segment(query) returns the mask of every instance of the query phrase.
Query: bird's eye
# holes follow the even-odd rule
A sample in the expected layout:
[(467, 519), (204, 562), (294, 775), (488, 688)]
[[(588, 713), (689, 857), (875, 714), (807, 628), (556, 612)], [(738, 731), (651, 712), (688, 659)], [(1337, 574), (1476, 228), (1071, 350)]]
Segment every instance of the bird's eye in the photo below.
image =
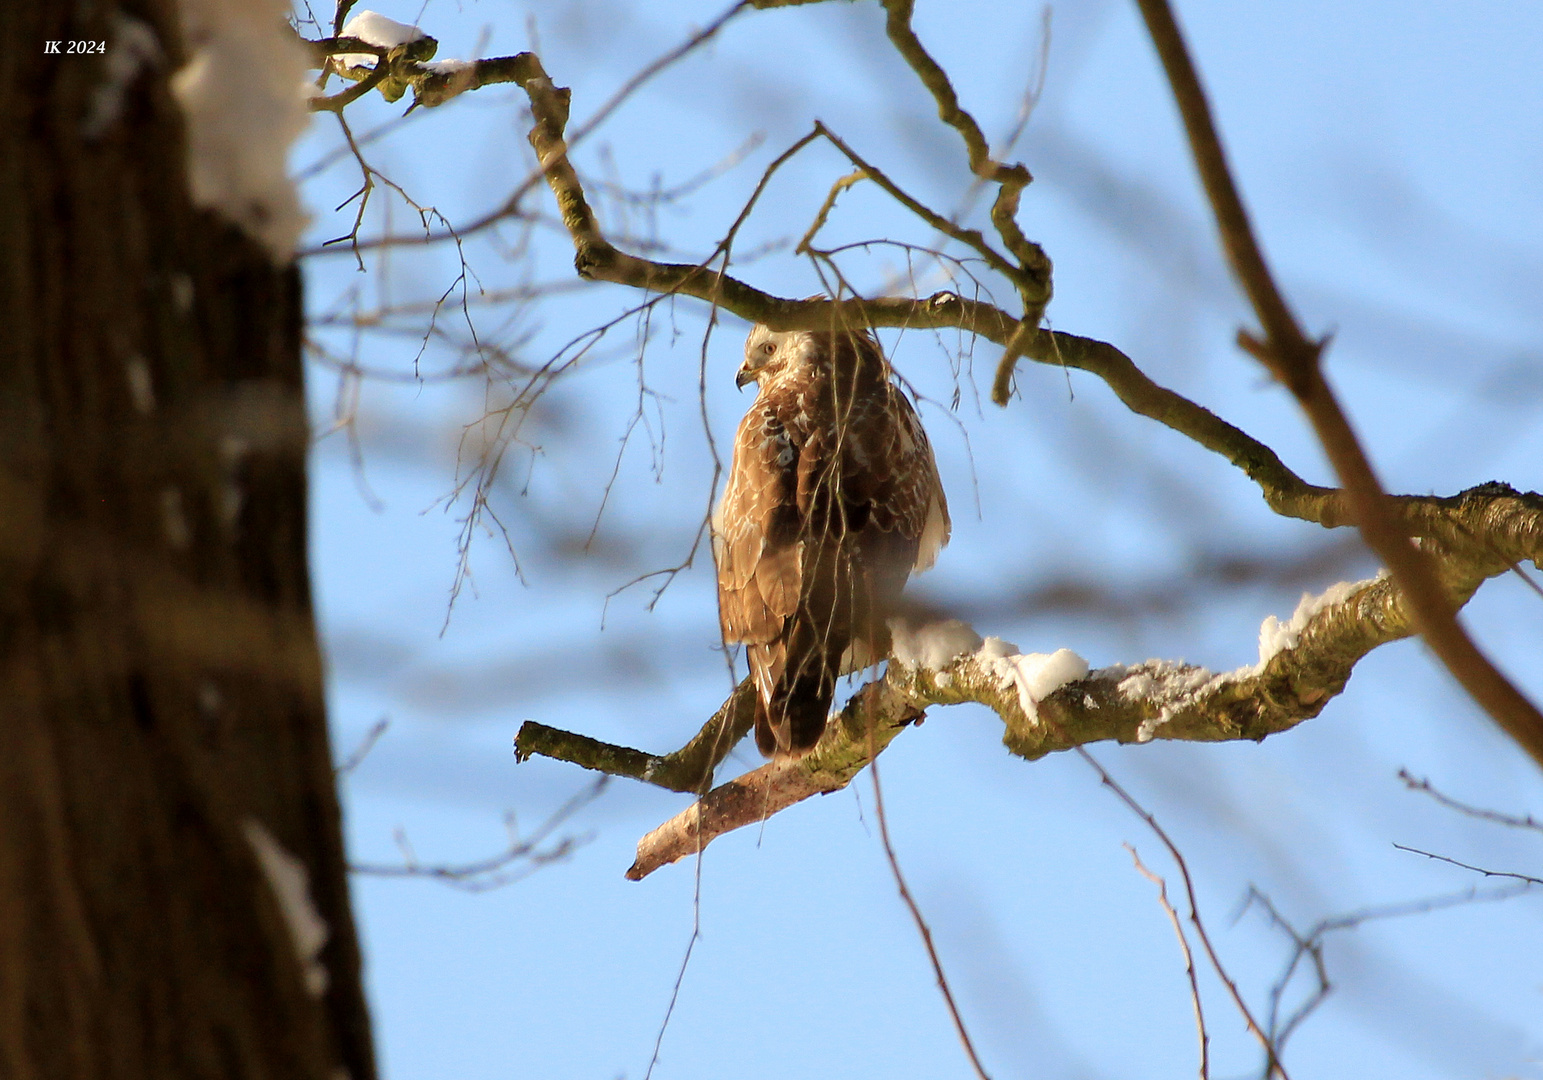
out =
[(762, 351), (768, 356), (774, 355), (776, 351), (776, 345), (772, 342), (766, 342), (761, 347)]

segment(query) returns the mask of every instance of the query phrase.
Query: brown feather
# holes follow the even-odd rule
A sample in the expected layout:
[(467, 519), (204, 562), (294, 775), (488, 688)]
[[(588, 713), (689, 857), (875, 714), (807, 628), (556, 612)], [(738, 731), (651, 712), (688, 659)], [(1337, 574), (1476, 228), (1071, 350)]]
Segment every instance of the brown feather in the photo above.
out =
[(756, 738), (766, 756), (798, 756), (812, 748), (823, 732), (844, 658), (870, 664), (888, 653), (889, 637), (884, 620), (891, 613), (910, 572), (929, 567), (949, 534), (947, 507), (930, 446), (914, 409), (897, 386), (875, 340), (867, 333), (774, 332), (760, 325), (750, 333), (741, 378), (756, 378), (760, 393), (738, 428), (730, 477), (713, 519), (713, 545), (718, 571), (720, 618), (725, 642), (744, 643), (757, 688)]

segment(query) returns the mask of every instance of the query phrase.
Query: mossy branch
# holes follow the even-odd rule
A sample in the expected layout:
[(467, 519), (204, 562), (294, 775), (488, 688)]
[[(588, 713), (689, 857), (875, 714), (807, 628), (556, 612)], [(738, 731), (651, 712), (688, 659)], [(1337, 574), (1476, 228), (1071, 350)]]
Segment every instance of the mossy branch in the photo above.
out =
[(355, 54), (375, 56), (374, 67), (332, 65), (331, 69), (357, 84), (333, 96), (313, 98), (309, 106), (313, 111), (340, 111), (372, 89), (379, 89), (386, 101), (396, 101), (410, 89), (414, 95), (413, 106), (437, 107), (464, 92), (499, 83), (522, 83), (543, 73), (534, 52), (469, 61), (430, 62), (438, 47), (436, 38), (424, 36), (391, 48), (374, 45), (354, 37), (339, 36), (315, 40), (303, 39), (310, 52), (313, 67), (325, 68), (333, 56)]
[(747, 677), (691, 740), (676, 752), (660, 756), (604, 742), (527, 720), (516, 735), (515, 752), (518, 762), (539, 756), (562, 760), (611, 775), (630, 778), (679, 792), (695, 794), (706, 791), (711, 785), (714, 770), (749, 731), (753, 722), (754, 691)]

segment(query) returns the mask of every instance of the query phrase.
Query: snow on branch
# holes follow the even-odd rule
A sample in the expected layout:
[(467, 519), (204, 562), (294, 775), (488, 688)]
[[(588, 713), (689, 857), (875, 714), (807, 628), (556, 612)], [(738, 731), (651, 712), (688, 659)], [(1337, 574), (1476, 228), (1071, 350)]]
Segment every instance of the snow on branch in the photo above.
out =
[[(1007, 748), (1028, 759), (1093, 741), (1261, 739), (1312, 717), (1343, 689), (1356, 662), (1370, 650), (1414, 632), (1406, 597), (1389, 578), (1338, 585), (1303, 602), (1288, 621), (1271, 618), (1261, 627), (1259, 663), (1220, 675), (1195, 665), (1163, 659), (1088, 671), (1070, 652), (1031, 656), (956, 624), (897, 634), (895, 658), (882, 677), (856, 694), (812, 754), (798, 762), (776, 761), (708, 792), (695, 805), (643, 838), (631, 878), (700, 850), (713, 838), (820, 792), (839, 789), (931, 704), (986, 703), (1004, 720)], [(838, 323), (875, 327), (958, 328), (1037, 361), (1088, 371), (1103, 380), (1130, 410), (1164, 424), (1231, 462), (1257, 484), (1272, 511), (1332, 528), (1354, 524), (1361, 499), (1305, 482), (1267, 446), (1188, 399), (1153, 382), (1125, 353), (1105, 342), (1032, 326), (998, 307), (946, 291), (925, 297), (790, 300), (768, 294), (728, 274), (728, 243), (754, 206), (755, 194), (715, 253), (697, 265), (662, 263), (621, 251), (605, 237), (569, 157), (566, 135), (570, 97), (542, 72), (523, 81), (535, 120), (528, 134), (575, 249), (575, 267), (582, 278), (632, 286), (654, 294), (691, 296), (777, 330), (816, 329)], [(1440, 586), (1455, 607), (1463, 606), (1482, 582), (1526, 561), (1543, 562), (1543, 498), (1491, 482), (1451, 497), (1393, 496), (1380, 503), (1433, 561)], [(628, 761), (628, 774), (650, 781), (655, 756), (572, 738), (558, 756), (605, 771), (607, 760)], [(906, 5), (896, 0), (891, 29), (906, 37)], [(818, 127), (779, 157), (770, 170), (826, 131)], [(927, 220), (930, 212), (891, 186), (884, 190)], [(927, 82), (928, 60), (916, 47), (906, 56)], [(970, 141), (968, 116), (958, 111), (950, 121)], [(946, 106), (952, 90), (937, 82), (934, 95)], [(542, 752), (521, 733), (522, 752)], [(567, 734), (542, 728), (549, 743)]]
[[(356, 14), (343, 26), (340, 37), (354, 37), (365, 43), (388, 50), (426, 39), (427, 35), (417, 26), (404, 24), (369, 10), (365, 10)], [(372, 71), (382, 54), (370, 53), (342, 53), (334, 56), (332, 61), (341, 68), (366, 68)]]
[(386, 101), (396, 102), (410, 89), (413, 93), (413, 106), (438, 107), (462, 93), (488, 85), (512, 82), (522, 83), (541, 74), (540, 64), (532, 52), (477, 60), (434, 59), (439, 42), (417, 26), (401, 23), (366, 9), (355, 14), (335, 37), (307, 41), (311, 67), (333, 71), (355, 82), (356, 86), (329, 97), (314, 96), (309, 102), (310, 110), (338, 112), (371, 90), (378, 90)]
[[(1261, 627), (1259, 663), (1221, 674), (1169, 659), (1092, 670), (1069, 652), (1025, 655), (998, 639), (981, 639), (959, 623), (897, 633), (896, 659), (879, 679), (857, 692), (814, 752), (798, 762), (776, 761), (707, 792), (696, 804), (642, 839), (633, 878), (701, 849), (714, 838), (817, 793), (839, 789), (930, 705), (978, 702), (1003, 718), (1008, 749), (1028, 759), (1093, 741), (1261, 739), (1314, 716), (1342, 690), (1356, 662), (1373, 648), (1414, 632), (1407, 600), (1390, 578), (1338, 585), (1303, 602), (1288, 621), (1271, 618)], [(931, 296), (792, 300), (768, 294), (728, 274), (728, 244), (758, 197), (753, 195), (729, 234), (708, 259), (695, 265), (664, 263), (622, 252), (604, 235), (568, 154), (569, 91), (554, 85), (535, 56), (522, 53), (518, 81), (529, 97), (534, 122), (528, 135), (575, 249), (575, 268), (582, 278), (632, 286), (653, 294), (691, 296), (773, 329), (817, 329), (837, 323), (875, 327), (958, 328), (1040, 362), (1087, 371), (1103, 380), (1130, 410), (1164, 424), (1231, 462), (1253, 480), (1274, 512), (1332, 528), (1354, 524), (1360, 504), (1341, 491), (1306, 483), (1267, 446), (1188, 399), (1153, 382), (1125, 353), (1105, 342), (1033, 326), (996, 306), (944, 291)], [(1483, 581), (1529, 561), (1543, 563), (1543, 498), (1490, 482), (1451, 497), (1393, 495), (1381, 504), (1432, 558), (1440, 586), (1455, 607), (1463, 606)], [(690, 771), (663, 767), (677, 755), (659, 757), (537, 725), (526, 725), (519, 738), (520, 755), (543, 754), (679, 790), (696, 790), (727, 749), (715, 733), (712, 754), (692, 757)], [(818, 127), (778, 158), (768, 173), (816, 137), (834, 138)], [(906, 37), (906, 5), (896, 1), (893, 28)], [(913, 65), (927, 82), (928, 59), (914, 48)], [(970, 143), (966, 113), (951, 120)], [(938, 83), (934, 95), (945, 105), (952, 90)], [(720, 729), (715, 717), (693, 743)], [(902, 191), (885, 189), (914, 210)]]

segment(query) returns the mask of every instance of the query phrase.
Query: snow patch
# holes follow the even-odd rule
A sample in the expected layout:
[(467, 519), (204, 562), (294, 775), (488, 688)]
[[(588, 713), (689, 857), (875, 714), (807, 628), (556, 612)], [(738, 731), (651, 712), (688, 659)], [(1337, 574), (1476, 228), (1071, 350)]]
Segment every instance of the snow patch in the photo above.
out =
[(1062, 685), (1087, 677), (1089, 670), (1087, 662), (1069, 649), (1062, 648), (1050, 654), (1021, 654), (1015, 645), (994, 637), (988, 637), (975, 655), (979, 663), (992, 674), (1003, 688), (1016, 689), (1021, 709), (1029, 721), (1037, 719), (1037, 705)]
[(1290, 620), (1283, 624), (1273, 615), (1267, 616), (1261, 625), (1259, 633), (1259, 661), (1252, 673), (1260, 673), (1271, 659), (1283, 650), (1294, 648), (1309, 621), (1327, 607), (1341, 603), (1363, 587), (1374, 583), (1386, 574), (1384, 570), (1377, 578), (1353, 582), (1339, 582), (1318, 595), (1303, 594)]
[(242, 822), (243, 832), (254, 850), (269, 886), (279, 904), (303, 971), (307, 991), (314, 997), (321, 997), (328, 985), (328, 972), (317, 958), (329, 935), (329, 928), (317, 911), (310, 897), (307, 869), (301, 860), (286, 850), (257, 819), (249, 817)]
[(476, 62), (459, 59), (444, 59), (419, 62), (418, 67), (433, 74), (446, 75), (452, 75), (476, 68)]
[(187, 549), (191, 542), (192, 534), (188, 523), (180, 490), (173, 486), (167, 486), (161, 490), (159, 499), (162, 518), (162, 528), (164, 537), (173, 548), (180, 551)]
[[(388, 49), (422, 39), (425, 35), (419, 27), (401, 23), (369, 10), (365, 10), (356, 14), (344, 26), (340, 36), (356, 38), (368, 44)], [(353, 69), (367, 68), (372, 70), (378, 59), (375, 55), (364, 53), (337, 54), (333, 59), (340, 67)]]
[(121, 116), (126, 92), (146, 69), (159, 66), (163, 58), (160, 43), (149, 23), (118, 11), (111, 18), (111, 42), (104, 65), (104, 77), (93, 92), (90, 105), (81, 133), (89, 140), (99, 139)]
[(1017, 646), (998, 637), (993, 636), (985, 639), (978, 651), (981, 658), (989, 660), (996, 660), (1021, 654)]
[(1100, 670), (1105, 673), (1127, 672), (1115, 688), (1127, 701), (1136, 702), (1151, 700), (1169, 701), (1193, 693), (1216, 677), (1207, 668), (1190, 666), (1159, 659), (1153, 659), (1128, 670), (1118, 666)]
[(306, 219), (286, 167), (289, 147), (310, 121), (305, 90), (309, 65), (307, 51), (285, 21), (289, 6), (281, 0), (185, 0), (181, 6), (184, 36), (190, 47), (190, 61), (172, 77), (171, 86), (187, 121), (188, 181), (194, 204), (218, 211), (264, 245), (277, 264), (290, 262)]
[(148, 415), (154, 411), (156, 403), (153, 380), (148, 364), (142, 356), (136, 353), (125, 360), (125, 372), (131, 399), (137, 412), (143, 415)]
[(1219, 678), (1209, 670), (1155, 659), (1129, 669), (1118, 664), (1101, 670), (1100, 674), (1120, 679), (1115, 689), (1127, 702), (1156, 704), (1159, 712), (1146, 718), (1138, 725), (1136, 736), (1138, 742), (1149, 742), (1159, 729), (1171, 720), (1176, 711), (1201, 691)]
[(973, 653), (981, 647), (983, 641), (969, 625), (959, 620), (949, 620), (923, 625), (913, 630), (905, 620), (897, 618), (887, 621), (891, 631), (893, 659), (908, 667), (939, 671), (959, 656)]
[(1037, 705), (1062, 685), (1088, 676), (1088, 662), (1066, 648), (1050, 654), (1022, 654), (1017, 646), (998, 637), (982, 638), (967, 624), (959, 620), (946, 620), (913, 628), (903, 619), (890, 619), (892, 661), (906, 667), (931, 671), (936, 687), (952, 686), (954, 675), (944, 670), (962, 658), (992, 677), (1003, 689), (1016, 690), (1021, 709), (1030, 721), (1037, 717)]

